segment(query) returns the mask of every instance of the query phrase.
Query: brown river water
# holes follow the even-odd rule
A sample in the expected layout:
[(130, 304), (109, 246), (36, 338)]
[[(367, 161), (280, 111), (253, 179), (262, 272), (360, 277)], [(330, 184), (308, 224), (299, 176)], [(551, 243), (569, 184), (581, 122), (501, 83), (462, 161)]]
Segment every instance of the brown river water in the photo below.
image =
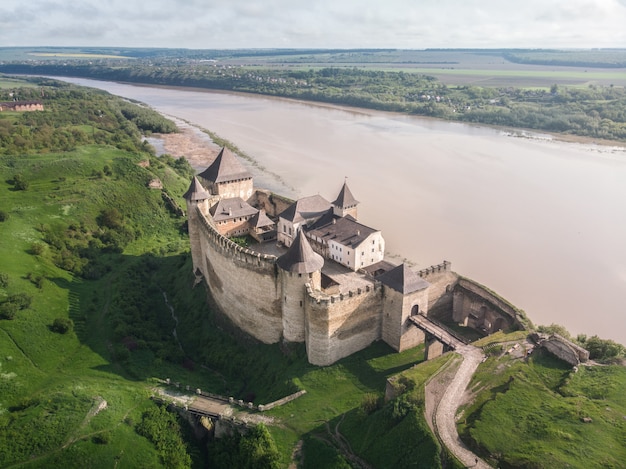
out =
[(626, 344), (626, 148), (557, 141), (545, 135), (502, 130), (395, 114), (311, 104), (260, 96), (138, 86), (88, 80), (62, 78), (75, 83), (104, 89), (114, 94), (142, 101), (159, 111), (210, 130), (232, 142), (254, 159), (255, 184), (292, 197), (320, 194), (333, 201), (346, 177), (354, 196), (360, 201), (359, 220), (383, 231), (391, 261), (407, 260), (417, 269), (448, 260), (455, 271), (486, 285), (525, 311), (535, 324), (561, 323), (573, 334), (595, 334)]

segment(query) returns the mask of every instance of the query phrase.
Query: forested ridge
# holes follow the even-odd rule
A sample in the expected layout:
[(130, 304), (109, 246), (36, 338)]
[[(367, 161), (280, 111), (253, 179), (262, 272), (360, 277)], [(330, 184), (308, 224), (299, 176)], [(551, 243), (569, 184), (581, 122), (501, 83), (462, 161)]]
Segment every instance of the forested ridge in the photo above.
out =
[[(249, 67), (217, 64), (213, 61), (166, 59), (102, 60), (61, 62), (48, 61), (0, 64), (0, 72), (68, 76), (159, 85), (181, 86), (254, 93), (435, 117), (450, 120), (530, 129), (604, 139), (626, 141), (626, 92), (623, 87), (592, 85), (582, 88), (553, 85), (550, 90), (509, 87), (490, 88), (464, 85), (448, 86), (433, 77), (417, 73), (330, 67), (318, 69)], [(523, 61), (525, 56), (517, 54), (517, 60)]]

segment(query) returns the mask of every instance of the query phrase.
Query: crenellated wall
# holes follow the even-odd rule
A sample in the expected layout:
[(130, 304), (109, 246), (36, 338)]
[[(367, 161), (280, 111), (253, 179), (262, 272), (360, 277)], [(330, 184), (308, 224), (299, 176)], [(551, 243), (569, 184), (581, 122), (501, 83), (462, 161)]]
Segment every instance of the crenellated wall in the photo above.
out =
[(329, 295), (307, 288), (308, 298), (306, 305), (306, 341), (308, 358), (310, 363), (318, 365), (329, 365), (340, 359), (365, 348), (375, 341), (381, 338), (382, 285), (373, 282), (370, 286), (343, 294)]
[(452, 319), (453, 295), (452, 293), (458, 281), (459, 276), (451, 270), (451, 263), (444, 260), (441, 264), (435, 265), (418, 271), (417, 274), (425, 280), (429, 282), (429, 300), (426, 314), (443, 321)]

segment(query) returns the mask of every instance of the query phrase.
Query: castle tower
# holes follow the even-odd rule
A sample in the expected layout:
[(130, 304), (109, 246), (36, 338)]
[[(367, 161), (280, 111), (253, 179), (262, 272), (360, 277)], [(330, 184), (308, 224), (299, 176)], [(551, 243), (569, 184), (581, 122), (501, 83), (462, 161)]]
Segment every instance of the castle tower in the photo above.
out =
[(198, 213), (198, 208), (203, 214), (207, 214), (209, 209), (208, 205), (208, 201), (211, 196), (202, 185), (194, 175), (188, 190), (183, 196), (186, 199), (188, 219), (188, 228), (193, 265), (193, 273), (200, 271), (204, 276), (205, 272), (202, 251), (200, 226), (201, 222), (200, 218), (202, 215)]
[(427, 314), (428, 300), (428, 291), (429, 283), (420, 277), (404, 263), (376, 277), (384, 285), (383, 306), (383, 316), (382, 339), (393, 348), (399, 352), (418, 345), (425, 341), (424, 333), (419, 329), (411, 324), (407, 317), (421, 313)]
[(356, 221), (357, 217), (357, 206), (359, 202), (355, 199), (347, 185), (345, 181), (336, 200), (332, 203), (333, 207), (334, 214), (341, 217), (344, 217), (348, 215), (352, 216)]
[(253, 181), (252, 176), (244, 166), (240, 163), (232, 152), (228, 148), (223, 147), (214, 161), (206, 170), (199, 174), (199, 177), (207, 183), (207, 187), (212, 195), (218, 195), (224, 198), (232, 198), (239, 197), (246, 201), (253, 195)]
[(306, 284), (310, 284), (313, 290), (319, 290), (321, 286), (321, 269), (324, 263), (323, 257), (314, 252), (302, 230), (299, 230), (293, 242), (287, 252), (278, 258), (276, 263), (280, 269), (279, 272), (281, 280), (283, 331), (284, 339), (291, 342), (303, 342), (305, 338), (305, 318)]

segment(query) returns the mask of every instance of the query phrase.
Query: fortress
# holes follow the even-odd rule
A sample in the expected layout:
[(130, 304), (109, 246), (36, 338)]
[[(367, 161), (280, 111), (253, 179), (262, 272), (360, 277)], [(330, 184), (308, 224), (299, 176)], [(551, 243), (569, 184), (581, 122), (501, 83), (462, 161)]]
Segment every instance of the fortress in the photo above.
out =
[[(237, 328), (267, 344), (281, 341), (305, 343), (309, 362), (316, 365), (328, 365), (368, 346), (375, 341), (382, 340), (399, 352), (426, 342), (429, 358), (442, 353), (444, 346), (429, 327), (419, 326), (426, 321), (450, 321), (488, 334), (496, 331), (522, 328), (520, 311), (505, 300), (479, 284), (453, 272), (448, 261), (419, 271), (414, 271), (406, 264), (394, 265), (384, 259), (385, 243), (381, 231), (360, 223), (357, 214), (358, 203), (345, 182), (332, 203), (318, 195), (291, 200), (254, 186), (252, 176), (228, 149), (223, 148), (213, 163), (193, 179), (185, 195), (193, 266), (197, 281), (205, 283), (216, 306)], [(242, 247), (232, 239), (249, 236), (256, 241), (251, 247)]]

